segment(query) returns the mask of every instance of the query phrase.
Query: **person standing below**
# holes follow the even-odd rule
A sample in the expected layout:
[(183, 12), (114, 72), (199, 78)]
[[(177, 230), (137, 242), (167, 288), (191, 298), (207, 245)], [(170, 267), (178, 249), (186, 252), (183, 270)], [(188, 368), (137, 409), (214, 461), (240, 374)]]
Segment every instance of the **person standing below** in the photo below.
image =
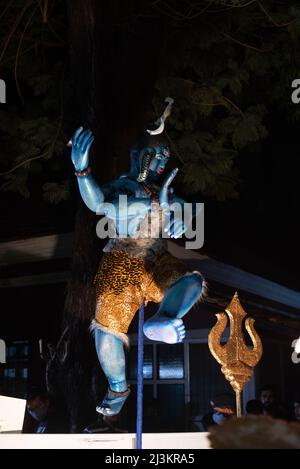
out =
[(259, 395), (259, 399), (263, 406), (263, 414), (275, 418), (280, 418), (284, 419), (288, 417), (287, 412), (284, 408), (278, 401), (274, 391), (271, 387), (267, 386), (261, 389)]
[(254, 399), (248, 401), (246, 407), (246, 414), (249, 415), (263, 415), (264, 411), (264, 407), (261, 401)]
[(27, 430), (22, 432), (39, 434), (46, 433), (67, 433), (68, 431), (67, 421), (54, 405), (49, 396), (44, 390), (38, 389), (34, 389), (29, 392), (27, 399), (26, 409), (31, 419), (27, 422)]
[(212, 407), (213, 411), (208, 413), (203, 416), (202, 420), (202, 424), (204, 431), (208, 431), (211, 426), (219, 425), (230, 418), (235, 414), (235, 399), (233, 395), (229, 394), (218, 394), (209, 402)]

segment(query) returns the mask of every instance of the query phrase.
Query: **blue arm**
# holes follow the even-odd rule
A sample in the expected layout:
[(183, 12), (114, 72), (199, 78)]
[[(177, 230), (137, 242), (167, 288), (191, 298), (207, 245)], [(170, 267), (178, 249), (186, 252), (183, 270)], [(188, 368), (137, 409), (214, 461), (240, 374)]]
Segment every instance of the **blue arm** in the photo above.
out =
[(90, 173), (89, 175), (85, 176), (77, 177), (80, 193), (83, 200), (87, 207), (94, 212), (100, 212), (101, 205), (104, 201), (104, 194), (103, 192), (94, 179)]
[(90, 173), (89, 162), (89, 152), (94, 139), (92, 132), (88, 130), (84, 131), (81, 126), (75, 133), (72, 139), (72, 159), (75, 169), (81, 196), (84, 202), (90, 210), (96, 212), (100, 211), (101, 204), (103, 203), (105, 197), (103, 192)]

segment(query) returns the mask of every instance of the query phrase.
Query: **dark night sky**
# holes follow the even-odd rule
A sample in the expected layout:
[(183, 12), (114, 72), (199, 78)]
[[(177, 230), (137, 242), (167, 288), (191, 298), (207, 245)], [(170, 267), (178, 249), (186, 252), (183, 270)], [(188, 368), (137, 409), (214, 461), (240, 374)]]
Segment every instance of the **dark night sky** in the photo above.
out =
[[(299, 178), (297, 170), (299, 154), (297, 133), (297, 124), (292, 125), (282, 121), (280, 111), (274, 108), (271, 112), (268, 124), (269, 136), (262, 144), (260, 152), (241, 154), (236, 163), (241, 174), (240, 199), (223, 202), (202, 198), (200, 193), (199, 200), (205, 202), (205, 240), (204, 251), (218, 259), (300, 290), (300, 282), (298, 272), (299, 257), (298, 234)], [(43, 234), (72, 231), (74, 223), (78, 194), (75, 184), (72, 199), (59, 205), (46, 204), (42, 199), (42, 183), (49, 180), (48, 174), (44, 182), (37, 178), (31, 180), (31, 197), (27, 200), (13, 193), (1, 192), (0, 197), (1, 223), (0, 228), (0, 239), (4, 240)], [(70, 156), (70, 152), (66, 147), (66, 162)], [(71, 162), (68, 172), (72, 174)]]
[(223, 204), (212, 203), (207, 205), (206, 215), (206, 225), (208, 229), (206, 240), (208, 249), (222, 260), (284, 284), (292, 288), (300, 289), (298, 272), (299, 258), (299, 235), (298, 210), (300, 198), (299, 193), (298, 170), (298, 131), (296, 126), (282, 125), (279, 112), (274, 111), (270, 125), (271, 133), (263, 144), (260, 155), (250, 154), (242, 156), (238, 161), (242, 182), (240, 190), (240, 199), (236, 201), (228, 201)]
[[(298, 210), (299, 198), (297, 164), (297, 135), (296, 128), (280, 126), (280, 115), (273, 115), (272, 131), (262, 147), (262, 156), (249, 154), (241, 156), (238, 162), (242, 182), (239, 199), (220, 202), (205, 199), (205, 240), (204, 251), (221, 260), (287, 285), (292, 288), (299, 289), (299, 278), (297, 274), (299, 259), (298, 236)], [(16, 194), (2, 193), (0, 201), (1, 217), (0, 239), (13, 239), (33, 235), (72, 231), (76, 209), (76, 194), (70, 201), (55, 205), (43, 203), (41, 193), (41, 181), (35, 181), (30, 199), (26, 200)]]

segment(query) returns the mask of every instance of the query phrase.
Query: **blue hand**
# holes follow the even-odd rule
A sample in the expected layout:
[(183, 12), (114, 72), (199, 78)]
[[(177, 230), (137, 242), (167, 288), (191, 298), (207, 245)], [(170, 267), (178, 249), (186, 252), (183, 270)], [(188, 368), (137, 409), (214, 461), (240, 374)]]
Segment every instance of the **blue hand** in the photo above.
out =
[(94, 141), (94, 137), (91, 131), (89, 130), (84, 131), (83, 127), (80, 127), (75, 133), (72, 139), (72, 161), (77, 172), (78, 171), (82, 171), (88, 167), (89, 161), (89, 152), (92, 145)]
[(162, 209), (165, 209), (169, 208), (168, 192), (171, 184), (178, 172), (178, 168), (176, 168), (170, 173), (165, 181), (162, 186), (159, 196), (160, 205)]
[(164, 232), (171, 238), (178, 238), (182, 236), (185, 232), (187, 229), (187, 227), (181, 217), (178, 219), (174, 218), (174, 214), (175, 213), (171, 212), (170, 220), (166, 227), (164, 228)]
[[(75, 167), (76, 172), (81, 172), (88, 168), (89, 162), (89, 152), (94, 140), (94, 136), (90, 130), (85, 130), (81, 126), (75, 133), (72, 139), (72, 161)], [(93, 178), (91, 174), (87, 172), (86, 174), (77, 174), (80, 193), (83, 200), (89, 209), (95, 212), (99, 211), (104, 200), (104, 195), (101, 189)]]
[(169, 236), (176, 239), (182, 236), (185, 232), (187, 228), (183, 221), (181, 220), (175, 220), (171, 227), (169, 231)]

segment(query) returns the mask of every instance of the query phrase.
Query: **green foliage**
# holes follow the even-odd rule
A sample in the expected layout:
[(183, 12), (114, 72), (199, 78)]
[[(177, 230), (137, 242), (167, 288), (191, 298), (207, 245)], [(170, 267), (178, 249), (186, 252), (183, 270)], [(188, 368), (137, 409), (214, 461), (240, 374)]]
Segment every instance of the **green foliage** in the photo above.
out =
[(44, 196), (45, 200), (46, 200), (52, 203), (56, 203), (56, 204), (64, 200), (68, 200), (69, 199), (70, 189), (70, 180), (67, 180), (60, 183), (48, 183), (43, 185)]
[[(20, 0), (8, 3), (0, 0), (0, 41), (1, 45), (0, 62), (1, 76), (5, 76), (8, 83), (8, 105), (0, 107), (1, 164), (0, 188), (5, 191), (19, 192), (23, 197), (29, 197), (32, 177), (39, 181), (41, 189), (43, 180), (49, 175), (49, 179), (66, 168), (66, 143), (65, 125), (63, 113), (64, 108), (70, 97), (65, 63), (68, 52), (67, 44), (64, 40), (66, 19), (62, 0), (25, 2)], [(45, 192), (47, 200), (56, 201), (65, 200), (67, 195), (60, 185), (49, 184)], [(65, 180), (62, 186), (69, 187)]]
[(238, 195), (239, 178), (235, 162), (256, 143), (264, 140), (268, 134), (270, 115), (276, 108), (282, 111), (282, 119), (294, 121), (300, 117), (300, 108), (291, 103), (291, 82), (300, 76), (299, 58), (300, 22), (300, 5), (295, 1), (288, 4), (271, 0), (258, 2), (232, 1), (201, 2), (203, 8), (193, 20), (188, 20), (188, 14), (194, 2), (186, 2), (185, 12), (182, 3), (180, 12), (185, 21), (179, 21), (178, 13), (176, 26), (172, 23), (162, 55), (162, 63), (154, 103), (155, 115), (159, 114), (164, 96), (172, 96), (176, 103), (169, 127), (173, 151), (183, 165), (185, 190), (192, 193), (198, 192), (221, 200)]
[[(181, 162), (182, 181), (186, 192), (203, 194), (223, 200), (229, 197), (237, 197), (240, 182), (236, 160), (255, 147), (260, 152), (260, 144), (268, 134), (270, 115), (277, 108), (284, 119), (296, 123), (300, 118), (300, 107), (291, 103), (291, 82), (300, 76), (299, 43), (300, 39), (300, 7), (298, 1), (283, 2), (275, 0), (198, 0), (163, 0), (159, 2), (147, 2), (139, 7), (142, 15), (158, 16), (164, 18), (167, 35), (161, 54), (160, 68), (154, 100), (153, 118), (160, 114), (165, 96), (174, 96), (176, 103), (168, 126), (173, 155)], [(73, 127), (73, 114), (70, 110), (71, 94), (68, 73), (68, 49), (66, 41), (67, 21), (63, 0), (33, 0), (8, 2), (0, 0), (0, 71), (15, 85), (15, 98), (4, 108), (0, 108), (0, 131), (1, 141), (0, 182), (2, 190), (20, 192), (24, 197), (29, 197), (31, 176), (39, 181), (46, 200), (55, 203), (68, 199), (71, 183), (68, 179), (69, 163), (65, 144)]]

